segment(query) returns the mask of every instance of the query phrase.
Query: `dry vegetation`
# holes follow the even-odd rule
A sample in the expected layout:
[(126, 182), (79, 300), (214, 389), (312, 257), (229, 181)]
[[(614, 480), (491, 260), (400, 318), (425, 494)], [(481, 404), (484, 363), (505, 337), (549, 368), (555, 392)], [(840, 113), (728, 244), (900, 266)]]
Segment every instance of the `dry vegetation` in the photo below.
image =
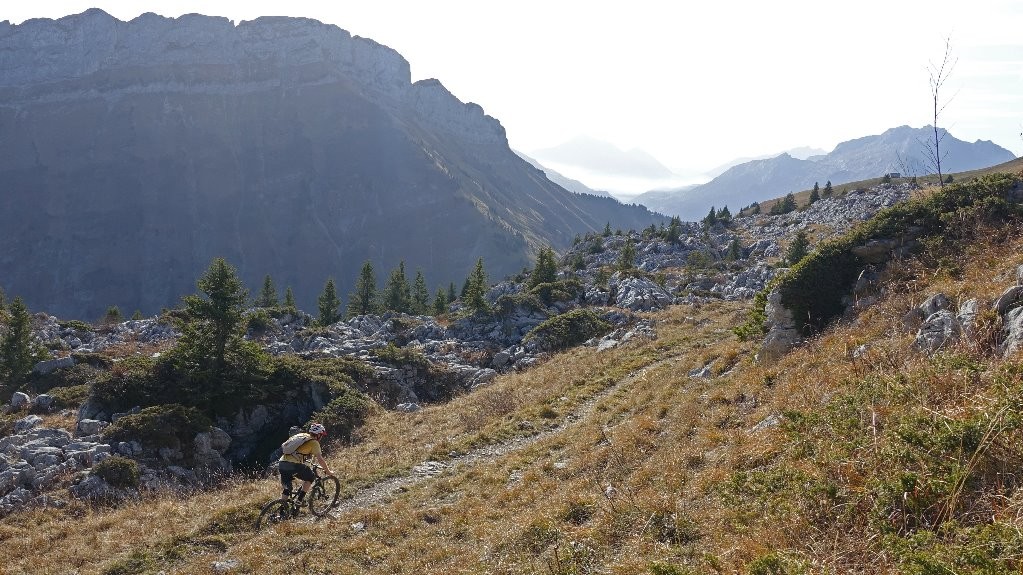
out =
[[(531, 435), (566, 422), (564, 430), (474, 465), (453, 466), (443, 474), (392, 493), (375, 504), (318, 522), (296, 521), (258, 534), (250, 528), (259, 504), (276, 495), (275, 479), (236, 480), (214, 492), (182, 497), (160, 493), (115, 509), (76, 507), (16, 514), (0, 522), (3, 573), (213, 573), (213, 562), (233, 558), (240, 573), (533, 573), (554, 575), (592, 573), (910, 573), (1018, 572), (1023, 562), (1023, 498), (1017, 490), (1023, 454), (1020, 408), (1023, 391), (1023, 365), (994, 358), (988, 346), (960, 346), (928, 358), (912, 350), (912, 336), (902, 324), (906, 312), (939, 290), (956, 300), (998, 297), (1023, 261), (1020, 230), (1000, 230), (936, 266), (908, 260), (892, 267), (881, 303), (806, 343), (773, 366), (754, 365), (755, 344), (739, 342), (730, 329), (743, 321), (743, 305), (724, 302), (699, 308), (677, 307), (656, 315), (658, 340), (632, 343), (607, 352), (576, 348), (526, 372), (503, 376), (488, 388), (412, 414), (378, 411), (363, 425), (356, 444), (330, 450), (331, 463), (351, 494), (385, 478), (406, 474), (416, 464)], [(688, 371), (710, 365), (711, 379), (689, 378)]]

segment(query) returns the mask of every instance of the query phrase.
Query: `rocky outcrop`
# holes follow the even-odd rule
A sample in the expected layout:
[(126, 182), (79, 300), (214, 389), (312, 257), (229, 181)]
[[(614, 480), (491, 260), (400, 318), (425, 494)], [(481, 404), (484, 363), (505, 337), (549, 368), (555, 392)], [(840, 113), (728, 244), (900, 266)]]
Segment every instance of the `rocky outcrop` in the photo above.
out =
[(792, 312), (781, 304), (781, 292), (773, 289), (768, 296), (765, 310), (767, 334), (764, 339), (757, 357), (757, 361), (766, 364), (776, 361), (794, 347), (801, 340), (801, 335), (796, 325)]

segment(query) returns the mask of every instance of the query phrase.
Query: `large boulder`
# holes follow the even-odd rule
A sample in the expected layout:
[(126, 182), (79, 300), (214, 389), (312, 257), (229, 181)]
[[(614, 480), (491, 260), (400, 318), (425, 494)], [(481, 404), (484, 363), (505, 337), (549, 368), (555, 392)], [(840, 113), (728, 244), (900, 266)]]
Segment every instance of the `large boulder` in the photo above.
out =
[(1023, 307), (1018, 307), (1010, 311), (1005, 317), (1003, 321), (1005, 337), (1001, 347), (1004, 356), (1007, 357), (1011, 356), (1023, 349)]
[(771, 363), (779, 359), (794, 347), (802, 338), (794, 320), (792, 311), (784, 307), (781, 303), (781, 292), (776, 289), (769, 293), (765, 310), (768, 332), (757, 355), (757, 361), (763, 363)]
[(974, 298), (964, 302), (960, 305), (958, 313), (956, 317), (962, 329), (963, 339), (969, 343), (975, 343), (977, 334), (978, 323), (981, 307), (981, 303), (978, 299)]
[(1009, 310), (1023, 300), (1023, 286), (1017, 285), (1008, 288), (995, 302), (993, 307), (999, 315), (1003, 315)]
[(919, 351), (930, 354), (957, 341), (961, 332), (961, 327), (956, 316), (950, 310), (941, 310), (928, 317), (920, 327), (914, 345)]

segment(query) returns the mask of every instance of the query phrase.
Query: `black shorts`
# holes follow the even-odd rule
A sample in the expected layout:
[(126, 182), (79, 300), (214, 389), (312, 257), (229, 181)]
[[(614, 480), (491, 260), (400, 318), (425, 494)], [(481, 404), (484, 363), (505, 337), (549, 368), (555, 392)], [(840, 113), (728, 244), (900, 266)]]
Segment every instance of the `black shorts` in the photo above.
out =
[(306, 481), (312, 481), (316, 478), (313, 470), (308, 465), (285, 461), (281, 461), (278, 466), (282, 485), (286, 491), (291, 489), (293, 479), (296, 477), (301, 480)]

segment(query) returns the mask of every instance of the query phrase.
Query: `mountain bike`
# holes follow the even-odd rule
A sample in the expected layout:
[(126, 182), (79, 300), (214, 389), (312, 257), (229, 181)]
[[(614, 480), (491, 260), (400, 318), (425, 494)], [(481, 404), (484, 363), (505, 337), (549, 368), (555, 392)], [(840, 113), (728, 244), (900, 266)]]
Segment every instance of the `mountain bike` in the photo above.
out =
[(289, 495), (271, 501), (263, 506), (256, 524), (257, 529), (269, 526), (297, 517), (302, 507), (308, 506), (311, 513), (317, 517), (323, 517), (336, 506), (340, 491), (340, 481), (335, 477), (320, 474), (321, 467), (315, 464), (311, 466), (316, 477), (312, 483), (310, 490), (304, 501), (299, 502), (298, 497), (299, 489), (292, 489)]

